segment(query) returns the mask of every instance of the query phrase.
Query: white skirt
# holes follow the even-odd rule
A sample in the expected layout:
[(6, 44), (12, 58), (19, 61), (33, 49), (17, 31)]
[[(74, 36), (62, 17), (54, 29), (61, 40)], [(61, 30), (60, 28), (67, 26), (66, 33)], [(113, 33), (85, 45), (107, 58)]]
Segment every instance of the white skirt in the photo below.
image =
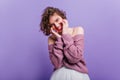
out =
[(81, 73), (79, 72), (71, 69), (65, 68), (67, 67), (63, 67), (59, 69), (58, 69), (55, 71), (53, 73), (50, 79), (51, 80), (90, 80), (89, 76), (87, 75), (89, 74)]

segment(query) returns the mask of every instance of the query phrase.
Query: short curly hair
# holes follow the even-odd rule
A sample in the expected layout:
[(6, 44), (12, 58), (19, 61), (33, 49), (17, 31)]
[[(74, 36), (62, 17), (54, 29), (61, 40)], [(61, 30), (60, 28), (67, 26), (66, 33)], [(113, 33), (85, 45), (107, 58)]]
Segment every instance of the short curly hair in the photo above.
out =
[(40, 29), (46, 36), (49, 36), (50, 35), (50, 31), (51, 25), (50, 27), (49, 20), (50, 16), (53, 16), (54, 13), (58, 14), (60, 16), (64, 19), (67, 19), (66, 14), (66, 12), (54, 7), (46, 7), (44, 10), (43, 14), (41, 16)]

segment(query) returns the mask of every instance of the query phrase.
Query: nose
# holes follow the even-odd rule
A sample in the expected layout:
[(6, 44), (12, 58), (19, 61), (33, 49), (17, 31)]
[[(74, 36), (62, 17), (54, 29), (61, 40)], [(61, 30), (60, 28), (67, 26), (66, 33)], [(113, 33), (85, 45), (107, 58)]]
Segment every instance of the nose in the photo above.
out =
[(58, 27), (59, 27), (59, 23), (55, 23), (55, 26)]

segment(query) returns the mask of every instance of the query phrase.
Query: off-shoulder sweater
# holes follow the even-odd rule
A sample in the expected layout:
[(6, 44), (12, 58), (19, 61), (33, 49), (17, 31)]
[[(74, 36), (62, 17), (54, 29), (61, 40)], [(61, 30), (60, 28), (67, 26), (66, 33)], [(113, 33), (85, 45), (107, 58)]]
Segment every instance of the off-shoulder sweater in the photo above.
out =
[(87, 69), (84, 57), (83, 53), (84, 55), (84, 34), (78, 34), (72, 37), (70, 34), (62, 34), (61, 37), (57, 37), (57, 38), (54, 44), (48, 44), (49, 56), (52, 64), (53, 64), (54, 68), (53, 72), (54, 71), (64, 66), (70, 69), (76, 70), (76, 71), (84, 73), (88, 73), (88, 69)]

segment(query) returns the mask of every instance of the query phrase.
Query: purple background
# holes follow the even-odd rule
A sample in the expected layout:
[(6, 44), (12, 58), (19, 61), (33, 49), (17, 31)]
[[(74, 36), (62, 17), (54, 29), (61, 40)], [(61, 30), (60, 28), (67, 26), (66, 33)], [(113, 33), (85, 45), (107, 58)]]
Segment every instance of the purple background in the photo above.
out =
[(42, 34), (42, 32), (39, 32), (39, 28), (40, 16), (44, 8), (48, 6), (52, 6), (57, 7), (65, 11), (66, 11), (70, 27), (71, 26), (83, 26), (83, 27), (85, 31), (85, 57), (91, 80), (120, 80), (120, 61), (120, 35), (119, 37), (120, 31), (119, 33), (120, 27), (120, 1), (118, 0), (61, 0), (57, 1), (53, 0), (0, 0), (0, 80), (49, 80), (50, 74), (51, 76), (53, 66), (52, 66), (50, 61), (49, 59), (47, 41), (47, 37)]

